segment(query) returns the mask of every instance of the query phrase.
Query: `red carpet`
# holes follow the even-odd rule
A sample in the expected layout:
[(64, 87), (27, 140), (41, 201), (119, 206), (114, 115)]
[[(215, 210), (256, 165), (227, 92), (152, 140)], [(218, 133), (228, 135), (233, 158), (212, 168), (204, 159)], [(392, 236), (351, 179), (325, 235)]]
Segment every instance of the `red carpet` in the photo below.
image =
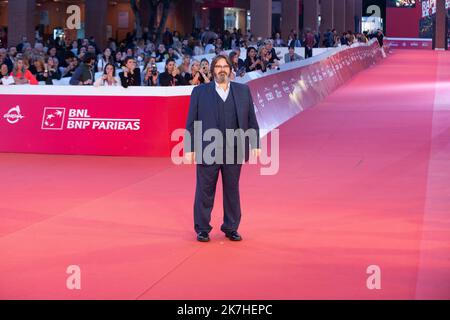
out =
[[(450, 53), (426, 51), (398, 51), (380, 64), (358, 75), (319, 105), (303, 113), (280, 128), (280, 172), (274, 176), (259, 176), (259, 167), (246, 165), (241, 182), (243, 217), (241, 232), (245, 240), (240, 243), (228, 242), (220, 232), (222, 196), (217, 197), (213, 221), (212, 243), (202, 244), (195, 241), (192, 224), (192, 207), (195, 172), (192, 166), (176, 167), (167, 159), (0, 154), (0, 299), (7, 299), (381, 299), (450, 298), (450, 95)], [(81, 269), (81, 290), (66, 289), (66, 267), (77, 264)], [(381, 290), (368, 290), (366, 268), (377, 264), (381, 269)]]

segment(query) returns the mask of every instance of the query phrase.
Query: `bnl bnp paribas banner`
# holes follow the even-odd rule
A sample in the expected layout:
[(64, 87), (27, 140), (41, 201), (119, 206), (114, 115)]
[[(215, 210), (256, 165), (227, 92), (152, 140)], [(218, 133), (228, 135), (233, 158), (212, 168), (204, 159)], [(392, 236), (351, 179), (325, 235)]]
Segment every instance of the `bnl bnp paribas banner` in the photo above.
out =
[(362, 26), (362, 31), (372, 31), (376, 30), (381, 29), (386, 33), (386, 4), (387, 4), (386, 0), (363, 0)]

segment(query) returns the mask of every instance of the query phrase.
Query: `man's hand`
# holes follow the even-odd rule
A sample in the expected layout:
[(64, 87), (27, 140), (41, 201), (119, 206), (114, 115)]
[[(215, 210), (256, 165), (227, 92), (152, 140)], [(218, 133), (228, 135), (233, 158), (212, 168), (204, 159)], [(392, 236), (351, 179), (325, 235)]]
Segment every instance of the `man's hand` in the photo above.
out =
[(187, 152), (189, 153), (185, 153), (185, 160), (187, 163), (188, 164), (194, 164), (195, 162), (195, 152)]
[(256, 158), (260, 157), (262, 152), (262, 149), (252, 149), (252, 156)]

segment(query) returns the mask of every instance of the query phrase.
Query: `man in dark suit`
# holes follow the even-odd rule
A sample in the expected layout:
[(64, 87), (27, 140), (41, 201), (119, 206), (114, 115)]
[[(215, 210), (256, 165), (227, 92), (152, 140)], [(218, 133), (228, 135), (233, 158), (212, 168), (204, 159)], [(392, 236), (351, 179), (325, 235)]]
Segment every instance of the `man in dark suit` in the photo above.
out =
[[(197, 162), (197, 181), (194, 208), (194, 227), (197, 234), (197, 240), (201, 242), (210, 242), (209, 233), (212, 229), (210, 223), (219, 171), (222, 175), (224, 220), (221, 229), (231, 241), (241, 241), (242, 237), (238, 232), (241, 216), (239, 185), (242, 163), (249, 160), (250, 148), (253, 156), (257, 157), (261, 155), (259, 136), (259, 128), (251, 94), (248, 86), (230, 81), (232, 65), (227, 56), (219, 55), (212, 61), (211, 66), (215, 81), (195, 87), (191, 96), (189, 113), (186, 127), (191, 139), (185, 139), (185, 157), (189, 163)], [(219, 132), (223, 138), (208, 141), (207, 135), (212, 131)], [(208, 153), (211, 149), (211, 144), (216, 144), (212, 152)]]

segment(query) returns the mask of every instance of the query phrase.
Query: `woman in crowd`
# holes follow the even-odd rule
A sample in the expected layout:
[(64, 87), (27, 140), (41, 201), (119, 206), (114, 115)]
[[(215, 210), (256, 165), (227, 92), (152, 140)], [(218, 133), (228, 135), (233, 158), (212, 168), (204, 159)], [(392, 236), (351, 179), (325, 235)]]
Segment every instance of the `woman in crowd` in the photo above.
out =
[(213, 80), (212, 74), (211, 74), (209, 61), (205, 58), (203, 58), (200, 63), (200, 69), (199, 71), (204, 78), (205, 79), (205, 83), (208, 83)]
[(267, 49), (264, 45), (260, 47), (258, 54), (258, 58), (261, 62), (261, 68), (260, 70), (265, 73), (270, 65), (271, 54)]
[(102, 72), (105, 68), (107, 64), (113, 64), (114, 62), (113, 55), (112, 57), (112, 52), (110, 48), (106, 48), (103, 53), (103, 55), (99, 56), (98, 60), (97, 67), (98, 72)]
[(94, 84), (95, 87), (104, 86), (119, 86), (120, 84), (120, 80), (115, 76), (116, 74), (116, 69), (113, 63), (107, 63), (104, 68), (103, 75), (96, 80)]
[(53, 58), (49, 57), (47, 57), (47, 63), (42, 59), (36, 59), (33, 64), (30, 68), (30, 72), (34, 75), (38, 82), (45, 82), (46, 85), (53, 85), (53, 80), (52, 82), (54, 72), (56, 71), (52, 68), (51, 70), (49, 64), (48, 66), (48, 61), (53, 61)]
[(60, 80), (62, 76), (61, 72), (59, 69), (59, 60), (55, 57), (47, 57), (46, 61), (48, 72), (49, 70), (49, 76), (54, 80)]
[(122, 67), (123, 63), (123, 62), (125, 58), (122, 52), (120, 51), (118, 51), (115, 55), (114, 64), (116, 68), (116, 69), (120, 69)]
[(200, 73), (200, 62), (197, 60), (193, 60), (191, 64), (190, 71), (190, 73), (185, 74), (185, 80), (187, 84), (192, 85), (201, 85), (199, 84), (205, 83), (205, 79), (209, 80)]
[(8, 77), (9, 79), (8, 65), (6, 63), (2, 63), (0, 66), (0, 85), (2, 85), (4, 81), (5, 82)]
[(11, 76), (13, 76), (16, 85), (21, 85), (25, 84), (38, 85), (38, 81), (37, 80), (27, 68), (26, 66), (23, 58), (17, 58), (12, 73), (11, 71)]
[(127, 88), (131, 86), (141, 86), (141, 73), (140, 69), (136, 66), (136, 60), (132, 57), (127, 57), (122, 68), (123, 72), (122, 71), (119, 75), (121, 82), (121, 83), (124, 88)]
[(229, 55), (230, 60), (232, 64), (232, 74), (236, 77), (243, 77), (245, 74), (245, 68), (240, 68), (239, 65), (239, 57), (237, 53), (238, 52), (232, 51)]
[(247, 57), (245, 61), (246, 72), (250, 72), (263, 69), (262, 68), (262, 63), (258, 56), (257, 57), (257, 52), (255, 48), (250, 46), (247, 50)]
[(144, 71), (144, 76), (143, 85), (146, 86), (158, 86), (159, 84), (159, 73), (157, 67), (156, 62), (154, 57), (152, 57), (146, 67)]
[(191, 71), (191, 58), (189, 55), (185, 55), (183, 58), (182, 64), (179, 67), (181, 76), (186, 78), (190, 73)]
[(85, 56), (87, 52), (87, 51), (86, 47), (81, 47), (79, 50), (78, 59), (81, 61), (83, 61)]
[(180, 74), (178, 69), (174, 60), (170, 58), (166, 60), (165, 72), (161, 73), (159, 79), (159, 84), (162, 86), (181, 86), (186, 85), (185, 80)]

